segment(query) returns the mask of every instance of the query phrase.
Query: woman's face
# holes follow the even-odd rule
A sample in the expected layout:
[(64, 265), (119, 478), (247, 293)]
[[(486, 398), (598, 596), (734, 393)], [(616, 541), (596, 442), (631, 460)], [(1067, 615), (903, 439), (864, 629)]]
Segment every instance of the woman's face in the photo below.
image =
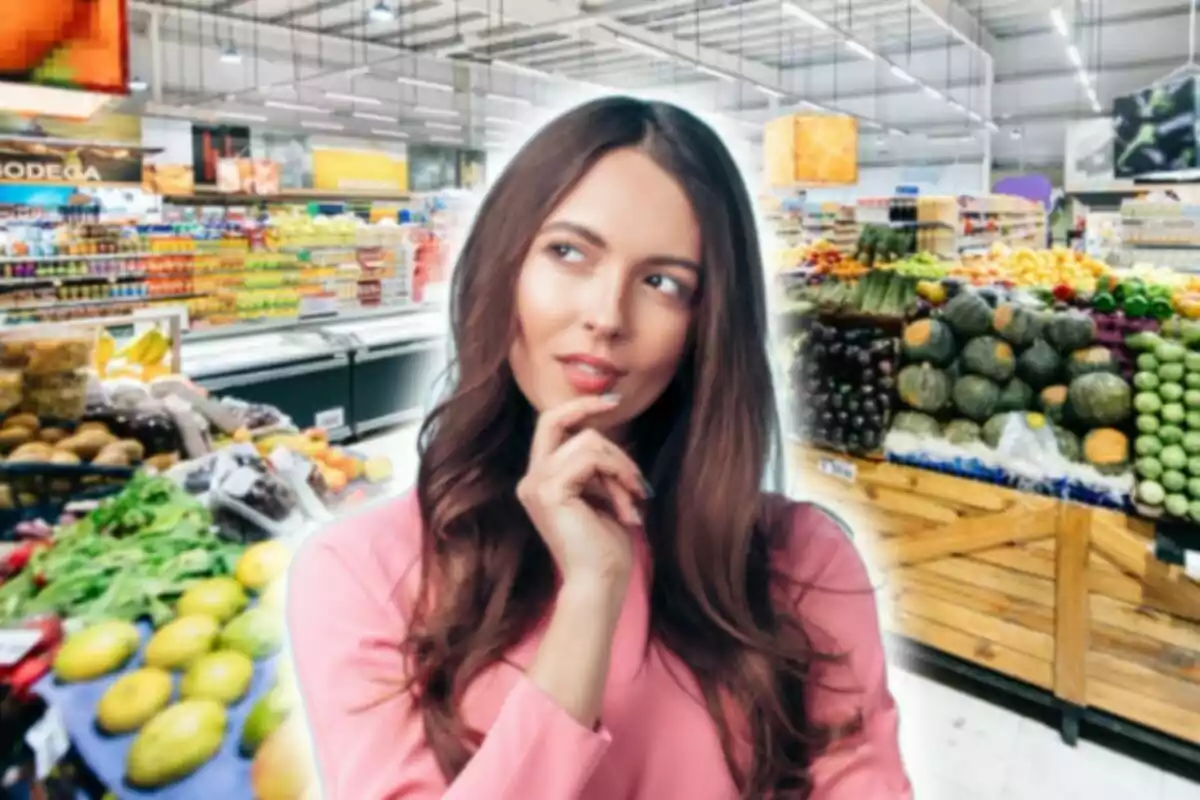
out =
[(692, 208), (681, 186), (639, 149), (623, 149), (604, 156), (542, 224), (521, 267), (515, 296), (519, 330), (508, 357), (518, 386), (539, 413), (582, 395), (616, 393), (620, 398), (619, 406), (594, 425), (613, 434), (649, 407), (667, 388), (679, 367), (688, 344), (695, 299), (700, 287), (701, 233)]

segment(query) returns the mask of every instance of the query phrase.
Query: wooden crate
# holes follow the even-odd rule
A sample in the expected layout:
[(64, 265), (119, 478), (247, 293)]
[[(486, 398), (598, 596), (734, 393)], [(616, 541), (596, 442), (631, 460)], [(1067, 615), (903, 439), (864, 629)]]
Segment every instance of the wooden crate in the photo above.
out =
[(842, 515), (855, 531), (880, 588), (884, 629), (1046, 690), (1070, 705), (1094, 707), (1200, 745), (1200, 588), (1174, 568), (1157, 562), (1149, 551), (1153, 530), (1145, 523), (1122, 514), (904, 466), (850, 459), (795, 446), (792, 455), (793, 495), (821, 502)]

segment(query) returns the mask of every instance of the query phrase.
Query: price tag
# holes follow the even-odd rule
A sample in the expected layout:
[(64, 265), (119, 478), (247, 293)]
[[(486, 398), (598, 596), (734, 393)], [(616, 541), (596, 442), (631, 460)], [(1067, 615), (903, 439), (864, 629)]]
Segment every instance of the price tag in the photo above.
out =
[(836, 478), (851, 483), (855, 482), (857, 470), (856, 465), (849, 461), (826, 457), (819, 460), (818, 465), (818, 469), (821, 474)]
[(314, 419), (315, 427), (331, 430), (343, 427), (345, 424), (345, 409), (340, 407), (324, 410), (316, 413)]
[(9, 667), (17, 664), (33, 650), (42, 637), (43, 631), (36, 629), (2, 629), (0, 633), (0, 667)]
[(70, 740), (60, 714), (55, 706), (47, 706), (42, 718), (31, 727), (24, 738), (34, 755), (36, 777), (40, 780), (46, 779), (54, 767), (66, 756), (70, 749)]

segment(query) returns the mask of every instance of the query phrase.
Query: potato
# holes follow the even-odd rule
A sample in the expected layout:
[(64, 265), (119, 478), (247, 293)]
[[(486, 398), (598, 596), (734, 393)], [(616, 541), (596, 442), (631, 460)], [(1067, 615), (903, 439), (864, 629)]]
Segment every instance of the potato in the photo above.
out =
[(72, 465), (78, 465), (82, 463), (80, 458), (75, 454), (69, 451), (63, 450), (54, 450), (51, 455), (49, 460), (51, 464)]
[(121, 446), (126, 450), (128, 457), (130, 463), (141, 462), (145, 457), (145, 449), (141, 442), (133, 439), (122, 439), (115, 443)]
[(7, 484), (0, 484), (0, 509), (6, 510), (15, 508), (12, 487)]
[(29, 442), (18, 447), (7, 459), (7, 463), (25, 463), (50, 462), (54, 451), (52, 447), (42, 442)]
[(29, 442), (33, 439), (33, 432), (29, 429), (22, 426), (13, 426), (0, 429), (0, 453), (7, 453)]
[(104, 447), (116, 441), (110, 433), (92, 428), (76, 434), (58, 443), (57, 448), (69, 451), (74, 453), (84, 460), (89, 461), (96, 457)]
[(106, 434), (112, 434), (104, 423), (93, 421), (80, 423), (76, 429), (75, 434), (77, 435), (91, 431), (95, 431)]
[(92, 465), (97, 466), (118, 466), (122, 467), (130, 465), (129, 453), (126, 447), (120, 442), (113, 442), (102, 448), (92, 461)]
[(179, 462), (180, 458), (178, 453), (173, 452), (169, 453), (158, 454), (151, 456), (145, 460), (146, 464), (152, 467), (160, 472), (164, 472), (174, 466)]
[(53, 445), (57, 444), (70, 436), (70, 432), (61, 428), (48, 427), (41, 430), (38, 438), (44, 442)]
[(0, 427), (4, 428), (15, 427), (22, 427), (36, 432), (40, 428), (40, 424), (36, 415), (29, 413), (21, 413), (7, 416)]

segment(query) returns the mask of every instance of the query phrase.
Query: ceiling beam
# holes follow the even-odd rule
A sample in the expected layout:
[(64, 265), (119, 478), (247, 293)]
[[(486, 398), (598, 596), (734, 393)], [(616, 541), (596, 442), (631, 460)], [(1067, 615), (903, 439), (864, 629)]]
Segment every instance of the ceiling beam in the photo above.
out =
[(909, 0), (913, 7), (919, 10), (957, 39), (987, 57), (994, 58), (998, 51), (998, 43), (996, 39), (980, 20), (965, 9), (959, 0)]

